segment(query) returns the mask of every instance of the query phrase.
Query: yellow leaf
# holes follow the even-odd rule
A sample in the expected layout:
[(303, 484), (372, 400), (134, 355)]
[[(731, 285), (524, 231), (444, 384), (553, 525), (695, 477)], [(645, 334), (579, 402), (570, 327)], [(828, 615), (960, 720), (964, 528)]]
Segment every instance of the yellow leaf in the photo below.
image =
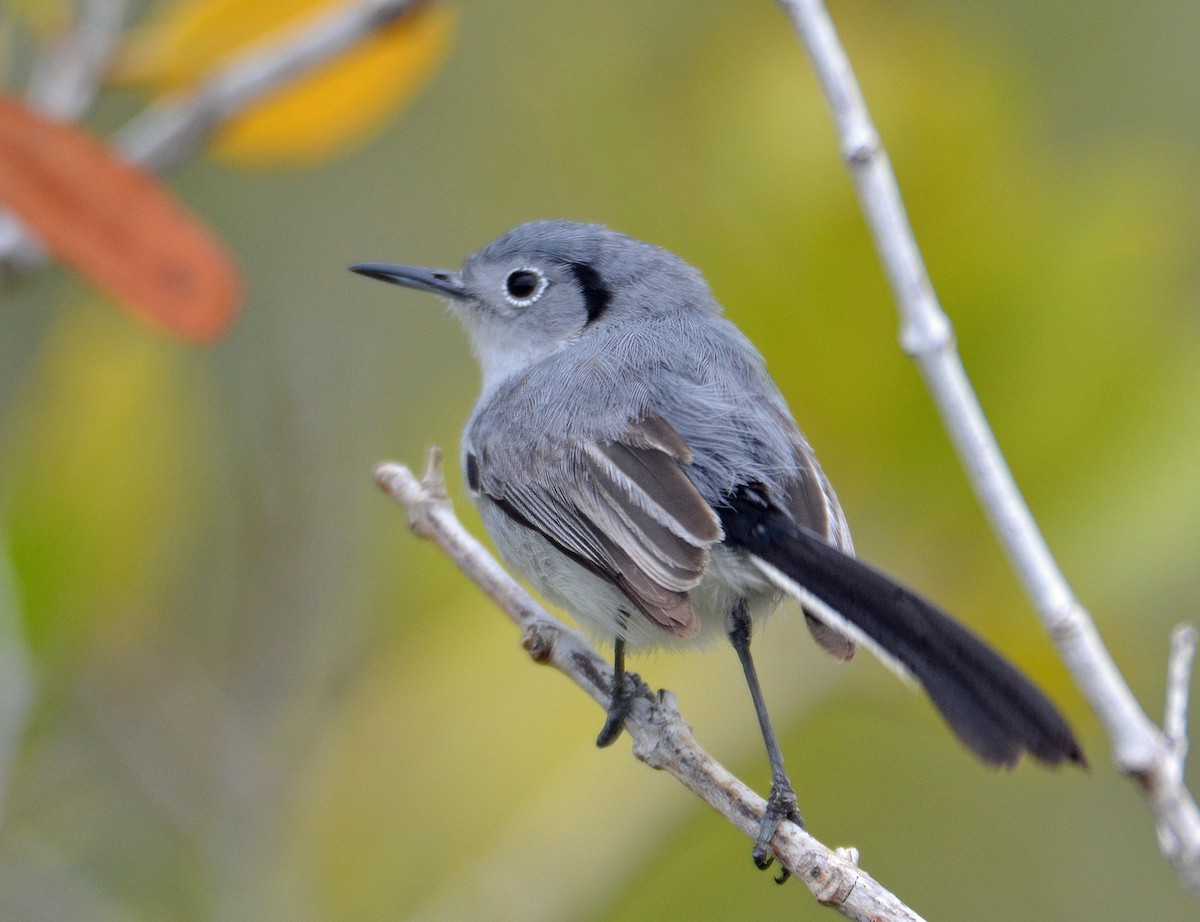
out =
[[(258, 165), (313, 161), (328, 157), (365, 138), (420, 90), (444, 58), (455, 16), (437, 3), (424, 3), (336, 58), (273, 93), (234, 118), (216, 136), (212, 151), (225, 159)], [(136, 34), (126, 48), (115, 76), (120, 80), (144, 82), (166, 93), (202, 81), (213, 70), (265, 40), (294, 33), (337, 8), (324, 0), (193, 0), (172, 6)]]
[(364, 138), (383, 123), (390, 114), (406, 106), (424, 86), (444, 58), (455, 16), (439, 6), (426, 6), (408, 15), (345, 55), (282, 90), (231, 121), (218, 137), (213, 150), (217, 155), (234, 160), (265, 165), (290, 160), (316, 160), (328, 157)]
[(251, 3), (240, 0), (178, 0), (159, 5), (152, 17), (131, 35), (123, 48), (113, 75), (118, 82), (145, 83), (165, 91), (180, 89), (197, 81), (214, 68), (254, 43), (287, 27), (293, 27), (339, 6), (329, 0), (261, 0)]

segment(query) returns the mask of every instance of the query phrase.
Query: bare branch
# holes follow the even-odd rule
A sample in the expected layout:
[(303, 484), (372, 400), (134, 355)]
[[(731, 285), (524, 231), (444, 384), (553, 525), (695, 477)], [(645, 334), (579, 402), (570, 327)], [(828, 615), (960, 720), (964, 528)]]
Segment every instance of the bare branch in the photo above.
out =
[[(419, 481), (408, 468), (390, 463), (381, 464), (375, 471), (376, 482), (407, 510), (409, 523), (415, 534), (435, 542), (521, 629), (524, 648), (536, 662), (550, 665), (562, 672), (603, 707), (607, 707), (611, 691), (611, 667), (582, 635), (549, 615), (463, 527), (454, 514), (442, 479), (440, 450), (431, 449), (426, 472)], [(689, 727), (680, 714), (673, 694), (662, 689), (652, 700), (637, 699), (625, 724), (635, 757), (654, 768), (667, 771), (719, 812), (752, 841), (756, 837), (766, 803), (697, 744)], [(860, 922), (920, 922), (921, 918), (858, 866), (855, 849), (830, 849), (793, 824), (784, 822), (771, 842), (781, 863), (806, 885), (817, 900)]]
[[(936, 297), (906, 214), (896, 179), (835, 28), (821, 0), (780, 0), (810, 57), (835, 122), (841, 148), (900, 313), (902, 346), (917, 362), (974, 490), (1029, 597), (1033, 602), (1075, 681), (1106, 729), (1117, 768), (1139, 782), (1157, 824), (1174, 846), (1164, 851), (1188, 887), (1200, 891), (1200, 811), (1173, 765), (1174, 743), (1144, 714), (1100, 637), (1094, 623), (1067, 583), (1019, 490), (985, 418), (956, 349), (952, 326)], [(1186, 739), (1180, 722), (1178, 740)]]
[(1195, 626), (1189, 623), (1177, 625), (1171, 636), (1171, 653), (1168, 665), (1168, 678), (1165, 701), (1163, 729), (1168, 741), (1180, 761), (1180, 770), (1187, 751), (1187, 716), (1190, 684), (1193, 662), (1197, 644), (1197, 631)]
[(1161, 851), (1178, 867), (1193, 868), (1200, 864), (1200, 854), (1194, 841), (1180, 835), (1177, 824), (1167, 820), (1179, 807), (1174, 801), (1184, 791), (1184, 773), (1188, 749), (1187, 722), (1189, 690), (1197, 641), (1196, 626), (1186, 623), (1177, 626), (1172, 633), (1168, 668), (1163, 727), (1168, 752), (1165, 763), (1150, 792), (1151, 796), (1163, 797), (1167, 802), (1155, 813), (1156, 827)]

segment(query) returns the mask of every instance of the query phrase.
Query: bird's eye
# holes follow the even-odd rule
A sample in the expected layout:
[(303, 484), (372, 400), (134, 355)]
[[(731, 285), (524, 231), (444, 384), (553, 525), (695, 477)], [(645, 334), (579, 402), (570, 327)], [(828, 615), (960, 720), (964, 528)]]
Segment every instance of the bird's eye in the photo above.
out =
[(510, 272), (505, 281), (505, 289), (506, 299), (515, 306), (523, 307), (533, 303), (541, 296), (547, 286), (548, 282), (543, 273), (533, 268), (519, 268)]

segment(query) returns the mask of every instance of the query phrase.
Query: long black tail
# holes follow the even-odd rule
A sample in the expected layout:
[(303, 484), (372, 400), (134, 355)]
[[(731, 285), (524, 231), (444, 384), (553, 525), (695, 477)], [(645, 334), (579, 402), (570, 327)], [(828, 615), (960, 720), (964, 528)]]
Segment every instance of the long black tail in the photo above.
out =
[(832, 547), (811, 532), (796, 525), (753, 488), (742, 488), (718, 510), (728, 546), (743, 548), (767, 565), (764, 571), (786, 591), (798, 598), (810, 613), (840, 628), (900, 665), (920, 683), (961, 741), (989, 764), (1013, 766), (1025, 751), (1052, 765), (1068, 760), (1085, 765), (1084, 755), (1069, 725), (1051, 702), (1021, 672), (980, 639), (929, 602), (870, 567)]

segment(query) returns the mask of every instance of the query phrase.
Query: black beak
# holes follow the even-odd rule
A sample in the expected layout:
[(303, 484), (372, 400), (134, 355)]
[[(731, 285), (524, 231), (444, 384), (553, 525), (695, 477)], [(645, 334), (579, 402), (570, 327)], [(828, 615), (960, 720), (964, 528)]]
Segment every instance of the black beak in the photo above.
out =
[(360, 263), (349, 267), (350, 271), (372, 278), (395, 284), (452, 298), (464, 298), (466, 294), (462, 281), (457, 273), (449, 270), (438, 270), (415, 266), (386, 263)]

